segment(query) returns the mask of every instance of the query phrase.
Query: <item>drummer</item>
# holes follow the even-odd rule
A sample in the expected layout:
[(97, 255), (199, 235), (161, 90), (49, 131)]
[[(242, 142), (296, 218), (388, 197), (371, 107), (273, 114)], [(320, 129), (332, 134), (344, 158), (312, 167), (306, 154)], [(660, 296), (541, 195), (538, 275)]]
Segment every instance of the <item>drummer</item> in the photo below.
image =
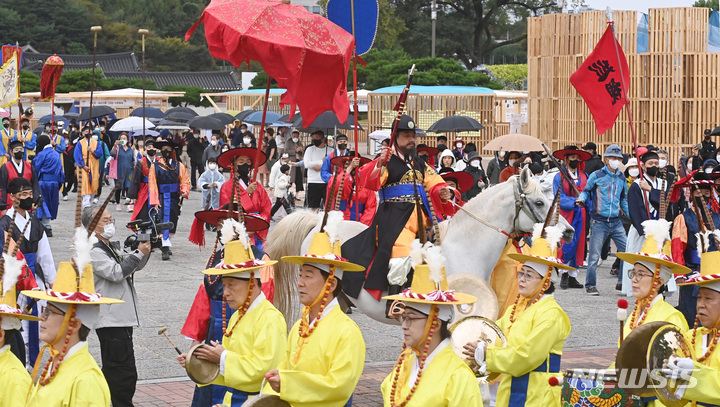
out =
[(528, 254), (510, 252), (509, 257), (523, 263), (521, 269), (517, 273), (519, 294), (513, 306), (509, 308), (497, 323), (507, 338), (507, 347), (493, 345), (485, 346), (484, 342), (466, 344), (464, 354), (473, 359), (480, 365), (480, 372), (487, 371), (503, 374), (497, 393), (496, 406), (522, 406), (535, 407), (560, 406), (561, 388), (548, 383), (549, 378), (558, 375), (565, 340), (569, 335), (571, 328), (569, 317), (554, 299), (555, 286), (551, 279), (553, 270), (557, 268), (567, 270), (572, 269), (556, 257), (557, 249), (563, 232), (557, 227), (548, 227), (542, 232), (542, 224), (537, 224), (533, 236), (533, 244)]
[[(426, 256), (427, 264), (414, 264), (414, 275), (410, 288), (397, 295), (382, 298), (396, 301), (391, 308), (391, 316), (398, 319), (403, 330), (404, 337), (403, 350), (390, 375), (386, 377), (381, 386), (385, 406), (408, 406), (482, 407), (482, 397), (475, 375), (465, 362), (454, 352), (450, 342), (448, 323), (453, 317), (453, 305), (474, 303), (478, 299), (471, 295), (455, 292), (449, 289), (443, 264), (432, 263), (438, 256)], [(426, 250), (440, 251), (440, 247), (433, 247)]]
[[(203, 342), (209, 344), (213, 341), (221, 341), (223, 336), (223, 327), (227, 325), (227, 321), (232, 315), (232, 311), (227, 312), (227, 304), (224, 298), (223, 289), (223, 277), (219, 275), (205, 275), (196, 295), (182, 329), (181, 333), (192, 340), (191, 348)], [(234, 210), (231, 216), (226, 204), (223, 209), (202, 211), (196, 212), (192, 230), (198, 230), (203, 239), (197, 243), (204, 245), (204, 232), (203, 224), (209, 224), (217, 227), (217, 236), (212, 253), (207, 262), (206, 268), (213, 268), (221, 262), (224, 256), (225, 245), (220, 237), (224, 220), (230, 218), (238, 219), (238, 211)], [(191, 407), (198, 407), (218, 404), (222, 404), (227, 390), (224, 386), (211, 385), (207, 386), (196, 386)], [(244, 214), (243, 218), (248, 237), (252, 236), (254, 232), (267, 229), (270, 224), (259, 218)], [(273, 295), (271, 282), (267, 277), (273, 273), (263, 272), (268, 269), (272, 270), (272, 266), (267, 266), (257, 272), (260, 276), (262, 290), (269, 302)], [(255, 259), (270, 260), (268, 256), (253, 244), (252, 248)]]
[[(265, 389), (270, 393), (274, 392), (294, 407), (335, 407), (352, 405), (352, 395), (362, 373), (365, 359), (365, 344), (360, 329), (339, 307), (337, 297), (342, 291), (341, 281), (343, 273), (364, 271), (364, 267), (348, 262), (342, 258), (339, 239), (324, 232), (318, 232), (313, 237), (308, 253), (302, 256), (286, 256), (281, 259), (287, 262), (301, 265), (298, 284), (301, 302), (304, 306), (301, 319), (290, 330), (287, 353), (283, 357), (279, 367), (268, 372), (268, 385)], [(342, 219), (341, 214), (331, 213), (325, 231), (337, 230)]]
[(720, 273), (716, 273), (720, 258), (719, 250), (700, 254), (701, 260), (700, 275), (691, 279), (680, 285), (693, 285), (699, 287), (697, 298), (697, 316), (693, 328), (686, 335), (693, 352), (693, 359), (687, 358), (670, 358), (663, 372), (667, 377), (696, 378), (697, 385), (690, 387), (677, 389), (676, 394), (685, 400), (696, 402), (698, 406), (705, 406), (720, 405), (720, 352), (714, 352), (720, 338)]
[[(91, 330), (95, 325), (99, 316), (100, 304), (121, 303), (125, 301), (103, 297), (95, 292), (92, 268), (89, 264), (76, 266), (69, 262), (60, 262), (52, 289), (44, 291), (21, 291), (26, 297), (47, 301), (40, 315), (40, 340), (46, 343), (38, 356), (32, 374), (35, 385), (29, 390), (26, 407), (97, 405), (102, 406), (109, 406), (111, 402), (110, 392), (104, 375), (89, 352), (87, 338)], [(41, 371), (45, 348), (50, 348), (50, 357)], [(76, 268), (84, 271), (76, 274)], [(78, 257), (75, 264), (81, 264)]]
[(637, 298), (634, 308), (625, 324), (624, 337), (630, 334), (632, 330), (645, 323), (656, 321), (665, 321), (673, 324), (680, 328), (683, 332), (688, 330), (688, 325), (682, 313), (665, 301), (663, 293), (667, 291), (672, 292), (676, 290), (673, 274), (686, 274), (690, 272), (688, 268), (673, 262), (671, 255), (671, 243), (669, 237), (670, 223), (662, 218), (661, 220), (647, 220), (642, 223), (646, 239), (639, 253), (629, 253), (623, 252), (617, 253), (618, 258), (634, 266), (628, 272), (628, 276), (631, 282), (633, 297)]
[[(222, 326), (222, 343), (215, 341), (195, 349), (196, 358), (219, 364), (221, 375), (211, 383), (222, 386), (226, 386), (228, 391), (225, 395), (223, 405), (240, 407), (251, 395), (256, 394), (260, 391), (264, 373), (278, 365), (282, 356), (285, 352), (285, 337), (287, 329), (284, 317), (266, 298), (260, 289), (259, 276), (255, 274), (258, 269), (277, 263), (271, 260), (263, 261), (255, 258), (244, 225), (233, 219), (225, 219), (222, 239), (227, 242), (223, 263), (203, 271), (205, 275), (222, 276), (223, 294), (228, 307), (236, 310), (226, 325)], [(185, 366), (187, 354), (183, 354), (178, 357), (181, 366)], [(225, 320), (225, 307), (221, 319)]]

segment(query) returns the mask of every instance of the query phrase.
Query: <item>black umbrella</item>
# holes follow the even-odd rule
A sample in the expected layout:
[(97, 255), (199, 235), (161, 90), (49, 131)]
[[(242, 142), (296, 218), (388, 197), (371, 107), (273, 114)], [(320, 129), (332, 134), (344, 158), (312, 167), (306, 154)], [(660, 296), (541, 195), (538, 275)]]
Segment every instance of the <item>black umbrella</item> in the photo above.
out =
[(198, 117), (192, 119), (188, 124), (192, 129), (199, 129), (220, 130), (224, 129), (225, 125), (219, 120), (215, 118), (208, 116), (204, 116)]
[(78, 117), (78, 120), (83, 121), (101, 117), (116, 113), (116, 110), (108, 106), (102, 105), (97, 106), (92, 106), (92, 118), (90, 115), (90, 109), (88, 108), (83, 111)]
[[(149, 107), (145, 106), (145, 117), (148, 118), (159, 118), (159, 119), (163, 118), (167, 115), (159, 109), (154, 107)], [(144, 108), (140, 107), (133, 110), (130, 114), (130, 116), (139, 117), (143, 117), (143, 109)]]
[(224, 124), (230, 124), (234, 123), (237, 119), (233, 116), (229, 114), (222, 112), (218, 112), (220, 113), (214, 113), (207, 116), (208, 117), (212, 117), (219, 120), (220, 121)]
[(249, 109), (235, 115), (235, 119), (236, 119), (242, 122), (245, 118), (251, 114), (256, 112), (258, 110), (251, 109)]
[(287, 123), (288, 126), (293, 127), (300, 127), (302, 123), (302, 118), (300, 114), (296, 113), (292, 118), (291, 120), (290, 118), (290, 114), (287, 114), (280, 117), (277, 121), (278, 123), (280, 122)]
[(193, 109), (186, 107), (176, 107), (169, 109), (165, 112), (166, 116), (176, 112), (186, 113), (189, 114), (193, 116), (198, 116), (198, 115)]
[(464, 116), (450, 116), (439, 120), (427, 129), (428, 132), (440, 133), (447, 132), (477, 131), (483, 130), (485, 128), (478, 121), (470, 117)]
[(193, 115), (183, 112), (173, 112), (166, 115), (165, 119), (177, 122), (181, 122), (185, 123), (188, 122), (196, 117), (197, 116)]
[[(335, 128), (340, 129), (354, 129), (354, 119), (350, 114), (344, 123), (340, 123), (336, 115), (333, 111), (326, 111), (318, 116), (307, 128), (303, 129), (303, 131), (313, 131), (319, 129), (331, 129)], [(302, 119), (299, 114), (296, 114), (298, 120), (302, 124)], [(358, 125), (358, 129), (363, 130), (362, 126)]]
[[(52, 115), (47, 115), (42, 117), (38, 120), (38, 124), (44, 125), (45, 124), (50, 123), (53, 119)], [(60, 115), (55, 115), (54, 118), (55, 122), (61, 121), (65, 121), (69, 120), (65, 117)]]
[(710, 134), (710, 135), (715, 136), (720, 135), (720, 127), (716, 127)]
[(40, 125), (33, 129), (33, 133), (39, 136), (44, 130), (44, 125)]
[(69, 113), (65, 113), (62, 115), (71, 120), (73, 119), (77, 119), (79, 115), (79, 113), (67, 112)]

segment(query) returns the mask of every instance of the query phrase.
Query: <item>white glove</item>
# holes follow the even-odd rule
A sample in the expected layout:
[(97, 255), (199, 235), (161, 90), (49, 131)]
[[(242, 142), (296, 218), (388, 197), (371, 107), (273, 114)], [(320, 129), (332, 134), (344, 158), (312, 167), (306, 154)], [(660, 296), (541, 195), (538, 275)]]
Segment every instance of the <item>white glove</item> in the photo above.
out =
[(675, 380), (681, 379), (685, 379), (689, 378), (692, 374), (694, 369), (694, 361), (690, 358), (680, 358), (673, 355), (669, 358), (667, 363), (665, 363), (661, 372), (665, 377)]
[(477, 372), (483, 376), (487, 370), (487, 366), (485, 360), (485, 352), (487, 345), (485, 341), (479, 341), (475, 350), (474, 356), (475, 360), (479, 367)]

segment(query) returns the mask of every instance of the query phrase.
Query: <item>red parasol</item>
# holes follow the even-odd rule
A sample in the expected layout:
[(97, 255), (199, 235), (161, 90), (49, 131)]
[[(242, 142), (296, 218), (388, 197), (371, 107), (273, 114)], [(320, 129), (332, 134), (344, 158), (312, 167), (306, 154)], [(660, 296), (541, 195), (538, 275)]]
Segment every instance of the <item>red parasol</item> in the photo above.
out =
[(347, 95), (347, 75), (355, 45), (352, 35), (322, 16), (311, 13), (301, 6), (289, 4), (289, 0), (212, 0), (199, 19), (186, 34), (187, 41), (201, 21), (205, 24), (205, 33), (211, 55), (216, 58), (227, 60), (237, 67), (252, 60), (259, 61), (270, 78), (275, 79), (280, 87), (287, 89), (281, 100), (282, 105), (289, 104), (293, 115), (297, 106), (302, 112), (304, 123), (309, 124), (320, 114), (327, 110), (333, 110), (341, 122), (345, 121), (349, 113), (349, 103)]
[(53, 55), (46, 60), (41, 72), (41, 100), (47, 100), (54, 99), (56, 88), (64, 67), (64, 63), (62, 59), (56, 55)]

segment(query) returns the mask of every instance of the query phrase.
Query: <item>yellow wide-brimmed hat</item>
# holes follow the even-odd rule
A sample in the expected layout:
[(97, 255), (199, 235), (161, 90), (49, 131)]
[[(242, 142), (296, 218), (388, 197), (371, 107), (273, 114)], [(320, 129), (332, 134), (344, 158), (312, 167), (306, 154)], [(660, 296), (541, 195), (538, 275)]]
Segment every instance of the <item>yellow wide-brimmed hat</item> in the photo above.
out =
[(646, 262), (656, 264), (667, 267), (672, 274), (685, 274), (690, 273), (690, 269), (672, 261), (671, 244), (669, 237), (670, 222), (663, 219), (657, 220), (647, 220), (642, 223), (646, 239), (639, 253), (635, 253), (621, 252), (617, 253), (617, 257), (630, 264), (634, 264), (638, 262)]
[(3, 253), (1, 261), (5, 263), (0, 284), (0, 320), (4, 317), (12, 317), (23, 320), (39, 321), (37, 317), (23, 313), (17, 306), (17, 301), (16, 284), (25, 271), (25, 261), (17, 259), (9, 253)]
[(350, 262), (341, 256), (341, 244), (339, 239), (332, 244), (331, 243), (329, 234), (325, 232), (317, 232), (314, 235), (307, 253), (300, 256), (283, 256), (282, 260), (289, 263), (298, 264), (316, 263), (321, 264), (333, 265), (337, 267), (341, 267), (344, 272), (357, 272), (365, 270), (364, 267)]
[(83, 269), (82, 273), (77, 273), (74, 264), (70, 262), (60, 262), (57, 271), (57, 275), (52, 288), (44, 291), (34, 290), (25, 290), (21, 293), (28, 297), (57, 303), (85, 305), (115, 304), (125, 302), (122, 300), (104, 297), (95, 291), (92, 264), (86, 264)]
[(697, 285), (701, 287), (713, 289), (720, 292), (720, 273), (716, 272), (720, 263), (720, 251), (709, 252), (701, 253), (700, 275), (687, 280), (685, 283), (678, 283), (677, 285), (683, 286), (684, 285)]
[(559, 227), (551, 226), (545, 228), (544, 233), (546, 237), (543, 237), (542, 223), (537, 223), (533, 235), (533, 244), (527, 253), (511, 253), (507, 256), (519, 262), (531, 262), (538, 263), (564, 270), (574, 270), (575, 268), (565, 264), (557, 256), (557, 247), (561, 240), (563, 231)]
[(204, 270), (203, 273), (210, 275), (221, 275), (229, 277), (242, 278), (249, 278), (252, 271), (276, 264), (276, 260), (266, 260), (256, 259), (250, 246), (246, 246), (239, 240), (234, 240), (226, 243), (223, 261), (215, 267)]

